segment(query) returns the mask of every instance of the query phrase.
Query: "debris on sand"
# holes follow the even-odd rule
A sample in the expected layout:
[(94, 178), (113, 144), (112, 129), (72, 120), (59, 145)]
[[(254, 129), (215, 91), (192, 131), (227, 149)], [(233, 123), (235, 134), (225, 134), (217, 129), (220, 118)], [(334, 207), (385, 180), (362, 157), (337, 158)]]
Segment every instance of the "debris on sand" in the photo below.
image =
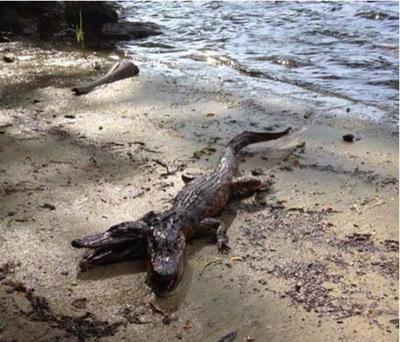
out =
[(30, 303), (33, 310), (28, 314), (32, 320), (34, 320), (48, 323), (51, 326), (63, 330), (76, 337), (77, 337), (78, 341), (84, 341), (90, 338), (98, 338), (115, 335), (118, 328), (122, 323), (118, 322), (111, 324), (105, 321), (99, 321), (89, 312), (88, 312), (81, 316), (76, 317), (58, 314), (53, 313), (46, 298), (35, 295), (33, 290), (26, 290), (26, 297)]
[(146, 312), (143, 307), (144, 306), (136, 305), (125, 305), (119, 312), (126, 320), (129, 324), (135, 324), (139, 325), (152, 323), (153, 321), (146, 316)]
[(345, 142), (354, 142), (355, 137), (354, 136), (353, 134), (345, 134), (347, 135), (343, 135), (343, 137), (342, 137)]
[(1, 265), (0, 266), (0, 281), (4, 280), (9, 274), (14, 273), (15, 267), (19, 265), (13, 262), (6, 262), (5, 264)]
[(48, 203), (44, 203), (44, 204), (39, 206), (39, 208), (46, 209), (50, 209), (48, 210), (53, 211), (57, 208), (53, 205)]
[(231, 332), (226, 335), (225, 335), (219, 339), (218, 338), (218, 342), (231, 342), (235, 340), (237, 335), (238, 330), (236, 330)]
[(345, 239), (341, 240), (340, 239), (337, 243), (338, 247), (347, 249), (348, 248), (354, 248), (360, 252), (373, 251), (376, 249), (373, 241), (371, 240), (372, 234), (368, 233), (352, 233), (354, 234), (346, 235)]
[[(98, 338), (115, 335), (116, 331), (122, 323), (120, 322), (111, 323), (104, 321), (97, 320), (94, 315), (89, 312), (77, 317), (54, 313), (51, 308), (46, 298), (35, 294), (34, 289), (28, 289), (22, 282), (9, 279), (7, 279), (2, 284), (8, 287), (8, 293), (17, 292), (24, 293), (25, 297), (29, 302), (31, 306), (31, 311), (27, 312), (19, 311), (29, 319), (33, 321), (45, 322), (52, 327), (66, 331), (69, 334), (76, 337), (79, 342), (92, 338)], [(7, 270), (9, 268), (2, 266), (0, 269)]]
[(390, 252), (394, 252), (398, 253), (399, 251), (399, 241), (388, 239), (390, 240), (384, 240), (384, 242), (383, 243), (386, 248), (386, 250)]
[(324, 286), (324, 282), (338, 283), (340, 280), (340, 275), (331, 274), (326, 266), (320, 262), (304, 263), (296, 262), (281, 266), (276, 264), (272, 272), (275, 276), (289, 280), (294, 284), (291, 287), (286, 293), (294, 302), (302, 305), (307, 312), (313, 311), (318, 313), (330, 315), (332, 318), (347, 317), (353, 314), (344, 307), (334, 298), (329, 289)]
[(199, 277), (201, 277), (207, 268), (211, 266), (212, 265), (216, 264), (220, 264), (222, 263), (222, 259), (221, 258), (217, 258), (214, 260), (212, 260), (208, 262), (204, 265), (202, 270), (199, 274)]

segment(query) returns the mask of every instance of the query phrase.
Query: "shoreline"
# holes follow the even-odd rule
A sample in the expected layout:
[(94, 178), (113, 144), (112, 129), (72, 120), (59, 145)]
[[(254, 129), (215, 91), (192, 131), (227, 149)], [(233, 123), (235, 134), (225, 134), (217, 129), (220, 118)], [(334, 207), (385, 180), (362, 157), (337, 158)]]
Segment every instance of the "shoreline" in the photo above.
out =
[[(140, 66), (139, 76), (102, 87), (84, 96), (74, 97), (69, 89), (76, 84), (104, 74), (118, 55), (79, 57), (79, 53), (34, 49), (32, 54), (17, 44), (5, 43), (18, 56), (14, 63), (2, 63), (1, 81), (2, 93), (0, 128), (1, 192), (1, 260), (16, 265), (0, 284), (0, 296), (4, 304), (1, 315), (0, 337), (6, 339), (37, 340), (46, 336), (76, 338), (70, 331), (46, 322), (37, 322), (17, 310), (30, 311), (23, 291), (16, 290), (9, 282), (19, 282), (47, 300), (55, 313), (77, 317), (89, 312), (102, 321), (124, 323), (110, 336), (103, 336), (103, 341), (132, 340), (215, 340), (237, 329), (239, 341), (251, 336), (258, 340), (298, 340), (298, 335), (310, 341), (319, 341), (328, 336), (337, 341), (350, 338), (355, 341), (398, 339), (398, 330), (392, 322), (397, 317), (398, 285), (398, 128), (347, 117), (325, 117), (309, 105), (274, 96), (265, 99), (247, 98), (207, 87), (199, 82), (164, 75)], [(145, 284), (144, 265), (138, 262), (101, 267), (79, 275), (78, 263), (82, 253), (69, 245), (72, 239), (103, 230), (116, 223), (137, 217), (151, 209), (164, 210), (181, 187), (180, 173), (187, 168), (206, 170), (215, 165), (223, 146), (234, 134), (246, 129), (261, 130), (289, 126), (298, 128), (292, 136), (273, 143), (252, 146), (247, 149), (240, 166), (243, 174), (254, 172), (274, 175), (276, 181), (263, 206), (250, 199), (233, 205), (224, 215), (231, 224), (228, 232), (232, 253), (226, 257), (219, 255), (210, 239), (197, 240), (189, 245), (184, 279), (174, 295), (166, 299), (155, 299)], [(350, 132), (360, 139), (346, 144), (341, 136)], [(150, 302), (170, 314), (168, 319), (151, 309)], [(168, 176), (157, 160), (167, 164), (172, 171)], [(96, 63), (101, 69), (93, 70)]]

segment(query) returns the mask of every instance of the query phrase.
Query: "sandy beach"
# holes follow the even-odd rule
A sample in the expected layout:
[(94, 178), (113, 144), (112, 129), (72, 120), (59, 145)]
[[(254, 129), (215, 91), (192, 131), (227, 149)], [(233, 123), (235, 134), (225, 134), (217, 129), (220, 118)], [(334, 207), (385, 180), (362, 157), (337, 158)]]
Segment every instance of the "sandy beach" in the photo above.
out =
[[(174, 77), (140, 64), (139, 76), (101, 87), (81, 97), (72, 96), (70, 87), (102, 76), (119, 57), (114, 54), (107, 55), (88, 53), (85, 58), (78, 52), (59, 51), (14, 43), (2, 43), (0, 54), (15, 56), (13, 63), (0, 63), (0, 341), (215, 341), (235, 330), (239, 341), (398, 341), (398, 130), (376, 122), (359, 120), (356, 115), (346, 115), (346, 106), (335, 109), (330, 116), (309, 104), (275, 96), (265, 98), (245, 97), (194, 79)], [(82, 273), (78, 266), (83, 252), (70, 247), (71, 240), (102, 231), (119, 222), (136, 218), (151, 210), (163, 210), (170, 206), (171, 200), (182, 187), (181, 175), (186, 169), (205, 171), (214, 166), (229, 138), (244, 130), (278, 130), (290, 126), (295, 130), (291, 135), (275, 142), (253, 145), (243, 152), (242, 175), (271, 175), (276, 182), (264, 199), (249, 199), (231, 204), (221, 216), (228, 221), (231, 252), (226, 256), (218, 254), (212, 236), (191, 242), (188, 247), (183, 281), (171, 296), (157, 299), (145, 282), (146, 276), (144, 262), (131, 262), (95, 268)], [(342, 135), (352, 133), (356, 139), (351, 143), (343, 141)]]

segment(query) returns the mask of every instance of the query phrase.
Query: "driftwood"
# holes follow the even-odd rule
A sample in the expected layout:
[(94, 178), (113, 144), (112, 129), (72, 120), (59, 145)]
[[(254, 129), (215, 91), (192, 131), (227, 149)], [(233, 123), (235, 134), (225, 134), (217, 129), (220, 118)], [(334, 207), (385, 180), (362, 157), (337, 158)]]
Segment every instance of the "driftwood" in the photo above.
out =
[(80, 95), (88, 93), (95, 89), (98, 86), (110, 83), (134, 76), (138, 74), (139, 70), (137, 66), (131, 62), (126, 61), (122, 61), (115, 64), (106, 75), (102, 77), (97, 80), (81, 85), (79, 85), (71, 89), (74, 95)]

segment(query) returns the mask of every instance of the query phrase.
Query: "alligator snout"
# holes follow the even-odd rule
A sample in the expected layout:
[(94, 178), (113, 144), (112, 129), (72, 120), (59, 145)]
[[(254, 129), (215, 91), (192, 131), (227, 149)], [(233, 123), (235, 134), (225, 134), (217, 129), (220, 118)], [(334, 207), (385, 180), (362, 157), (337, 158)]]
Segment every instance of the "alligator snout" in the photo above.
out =
[(184, 254), (182, 249), (176, 253), (165, 256), (156, 255), (155, 258), (150, 258), (148, 265), (148, 278), (151, 286), (157, 295), (162, 295), (172, 291), (176, 288), (180, 281), (183, 272), (183, 268), (184, 260), (183, 256)]
[(170, 292), (175, 289), (179, 281), (179, 275), (177, 272), (173, 272), (169, 273), (164, 271), (165, 270), (160, 270), (160, 272), (155, 271), (151, 272), (149, 279), (150, 280), (150, 284), (153, 289), (158, 295), (162, 295), (167, 293)]

